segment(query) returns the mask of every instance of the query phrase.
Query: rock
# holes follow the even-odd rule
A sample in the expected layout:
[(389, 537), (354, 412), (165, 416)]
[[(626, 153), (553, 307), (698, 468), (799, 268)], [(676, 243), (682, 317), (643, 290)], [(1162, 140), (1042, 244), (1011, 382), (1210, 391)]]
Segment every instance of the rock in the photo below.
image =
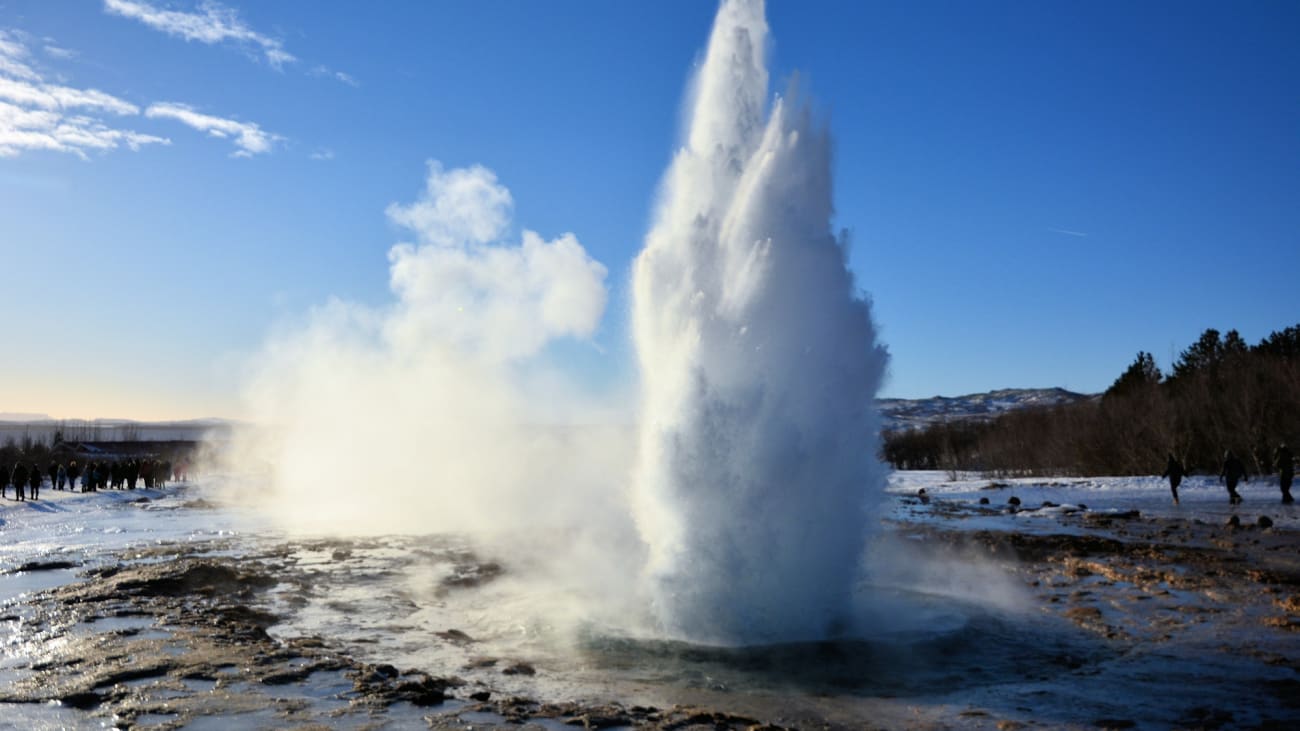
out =
[(1040, 507), (1043, 508), (1055, 508), (1059, 507), (1059, 505), (1050, 501), (1043, 501)]
[(1257, 521), (1257, 525), (1261, 528), (1271, 528), (1274, 524), (1272, 520), (1267, 516), (1260, 515)]
[(491, 696), (491, 692), (486, 690), (470, 693), (469, 698), (474, 701), (483, 702), (490, 700)]
[(476, 642), (473, 638), (466, 633), (457, 629), (451, 629), (445, 631), (436, 633), (437, 636), (445, 640), (454, 644), (461, 645), (470, 644)]
[(1228, 520), (1225, 526), (1231, 528), (1241, 528), (1241, 522), (1239, 516), (1233, 514)]
[(922, 504), (928, 504), (930, 500), (929, 496), (925, 488), (920, 488), (917, 494), (917, 496), (920, 500)]
[(528, 663), (520, 662), (516, 662), (502, 669), (502, 674), (507, 675), (523, 675), (532, 676), (536, 674), (535, 668)]
[(98, 694), (92, 691), (88, 691), (69, 694), (59, 699), (62, 705), (80, 710), (89, 710), (95, 708), (100, 705), (102, 701), (102, 697)]
[(1128, 729), (1137, 726), (1136, 722), (1130, 719), (1120, 719), (1102, 718), (1094, 721), (1094, 725), (1103, 729)]
[(1021, 502), (1019, 498), (1014, 496), (1011, 496), (1008, 501), (1008, 504), (1014, 506), (1020, 506)]
[(341, 549), (332, 552), (331, 559), (336, 562), (345, 560), (351, 557), (353, 551)]
[(1084, 504), (1081, 503), (1077, 506), (1079, 510), (1084, 510), (1084, 511), (1088, 510), (1088, 507)]
[(990, 504), (990, 502), (989, 498), (985, 497), (981, 497), (978, 501), (980, 505), (986, 505)]

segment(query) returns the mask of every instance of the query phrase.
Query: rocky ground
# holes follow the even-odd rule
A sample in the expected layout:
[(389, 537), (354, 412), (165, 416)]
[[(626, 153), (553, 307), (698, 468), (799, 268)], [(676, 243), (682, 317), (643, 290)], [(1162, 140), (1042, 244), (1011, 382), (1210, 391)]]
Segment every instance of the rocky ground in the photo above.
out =
[[(1012, 506), (1004, 489), (985, 505), (907, 496), (894, 532), (919, 556), (932, 561), (992, 565), (1023, 587), (1035, 612), (1089, 637), (1098, 654), (1127, 663), (1124, 670), (1059, 651), (1039, 666), (1045, 677), (1118, 689), (1130, 682), (1170, 689), (1170, 698), (1107, 713), (1104, 706), (1037, 705), (1033, 692), (990, 694), (986, 685), (968, 694), (955, 685), (932, 696), (841, 678), (787, 693), (732, 693), (716, 688), (661, 688), (633, 702), (581, 703), (512, 695), (492, 679), (560, 672), (530, 658), (477, 656), (461, 667), (410, 668), (363, 661), (331, 637), (269, 634), (288, 612), (322, 591), (298, 560), (306, 552), (340, 564), (369, 546), (362, 541), (287, 542), (241, 557), (231, 544), (165, 544), (84, 570), (79, 581), (28, 597), (1, 618), (24, 637), (29, 649), (12, 682), (0, 688), (0, 704), (60, 704), (122, 729), (225, 728), (309, 728), (558, 729), (563, 727), (710, 730), (901, 728), (1260, 728), (1300, 728), (1300, 537), (1243, 512), (1234, 525), (1187, 519), (1149, 518), (1137, 512), (1096, 512), (1076, 506)], [(463, 552), (451, 552), (439, 592), (467, 591), (495, 580), (510, 569)], [(963, 529), (965, 519), (1001, 515), (1011, 510), (1050, 510), (1052, 528), (1026, 532)], [(878, 673), (880, 667), (843, 662), (853, 647), (817, 649), (845, 675)], [(436, 641), (461, 647), (475, 642), (467, 633), (449, 626)], [(17, 567), (28, 572), (68, 569), (66, 560)], [(1014, 676), (1018, 658), (1014, 649), (1000, 674)], [(1204, 683), (1205, 691), (1182, 689), (1185, 683)]]

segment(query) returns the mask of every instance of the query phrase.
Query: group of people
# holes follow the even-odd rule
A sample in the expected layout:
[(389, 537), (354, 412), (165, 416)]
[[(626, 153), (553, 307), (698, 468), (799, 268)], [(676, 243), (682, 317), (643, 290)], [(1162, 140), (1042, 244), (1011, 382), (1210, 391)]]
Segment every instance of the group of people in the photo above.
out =
[(184, 461), (174, 469), (170, 460), (133, 459), (96, 461), (80, 466), (75, 460), (65, 464), (52, 460), (43, 472), (35, 463), (19, 462), (11, 467), (0, 466), (0, 497), (7, 497), (6, 490), (10, 484), (15, 488), (15, 500), (39, 499), (39, 491), (47, 476), (51, 488), (59, 490), (75, 490), (80, 477), (82, 493), (104, 489), (136, 489), (138, 483), (147, 488), (162, 488), (171, 479), (186, 479)]
[[(1236, 489), (1240, 483), (1248, 480), (1248, 474), (1244, 463), (1229, 449), (1225, 453), (1219, 480), (1228, 490), (1230, 504), (1235, 505), (1242, 502), (1242, 497)], [(1291, 504), (1295, 501), (1291, 493), (1294, 476), (1294, 456), (1286, 445), (1282, 443), (1275, 452), (1273, 460), (1279, 474), (1279, 483), (1282, 504)], [(1169, 454), (1166, 468), (1162, 476), (1168, 478), (1174, 502), (1179, 503), (1178, 488), (1184, 476), (1188, 474), (1181, 463), (1173, 454)]]

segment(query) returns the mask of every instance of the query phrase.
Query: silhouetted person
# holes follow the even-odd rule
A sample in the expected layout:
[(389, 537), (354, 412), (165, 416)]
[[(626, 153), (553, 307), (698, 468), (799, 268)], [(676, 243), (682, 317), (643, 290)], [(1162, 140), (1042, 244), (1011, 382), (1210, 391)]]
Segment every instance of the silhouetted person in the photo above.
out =
[(56, 480), (58, 469), (58, 463), (55, 461), (51, 461), (47, 467), (46, 474), (48, 474), (52, 488), (56, 485)]
[(67, 469), (61, 462), (57, 467), (54, 488), (60, 490), (64, 490), (67, 483)]
[(39, 489), (42, 483), (43, 478), (41, 472), (34, 462), (29, 469), (29, 483), (31, 495), (31, 499), (37, 500), (39, 495)]
[(1291, 487), (1294, 477), (1294, 461), (1292, 453), (1286, 445), (1282, 444), (1278, 448), (1274, 456), (1274, 462), (1279, 474), (1279, 484), (1281, 491), (1283, 504), (1292, 504), (1294, 500), (1290, 492)]
[[(80, 476), (81, 472), (80, 468), (75, 460), (74, 460), (69, 463), (67, 468), (68, 484), (69, 490), (75, 490), (77, 478)], [(83, 493), (84, 491), (84, 484), (83, 486)]]
[(1174, 503), (1179, 504), (1178, 488), (1186, 472), (1180, 461), (1178, 461), (1172, 453), (1168, 455), (1167, 465), (1162, 477), (1168, 478)]
[(27, 467), (20, 462), (15, 465), (12, 474), (12, 484), (14, 485), (16, 493), (16, 500), (25, 501), (25, 495), (26, 485), (29, 477)]
[(1224, 482), (1229, 493), (1230, 504), (1237, 504), (1243, 501), (1236, 489), (1239, 481), (1247, 481), (1247, 474), (1244, 466), (1230, 449), (1225, 454), (1223, 466), (1219, 479)]

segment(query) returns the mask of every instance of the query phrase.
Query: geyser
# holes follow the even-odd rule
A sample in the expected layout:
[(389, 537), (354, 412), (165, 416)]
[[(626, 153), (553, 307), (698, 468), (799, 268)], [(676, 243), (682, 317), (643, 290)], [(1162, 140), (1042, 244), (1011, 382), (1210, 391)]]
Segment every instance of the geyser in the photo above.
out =
[(829, 135), (793, 93), (770, 104), (765, 56), (768, 32), (762, 0), (726, 0), (721, 6), (691, 94), (686, 140), (665, 174), (657, 217), (634, 268), (633, 329), (642, 378), (642, 418), (633, 487), (637, 525), (649, 549), (646, 578), (659, 624), (671, 636), (699, 642), (739, 644), (820, 639), (845, 629), (870, 523), (866, 504), (885, 479), (876, 455), (878, 421), (874, 401), (888, 358), (877, 340), (870, 309), (846, 267), (844, 242), (831, 231), (832, 197)]

